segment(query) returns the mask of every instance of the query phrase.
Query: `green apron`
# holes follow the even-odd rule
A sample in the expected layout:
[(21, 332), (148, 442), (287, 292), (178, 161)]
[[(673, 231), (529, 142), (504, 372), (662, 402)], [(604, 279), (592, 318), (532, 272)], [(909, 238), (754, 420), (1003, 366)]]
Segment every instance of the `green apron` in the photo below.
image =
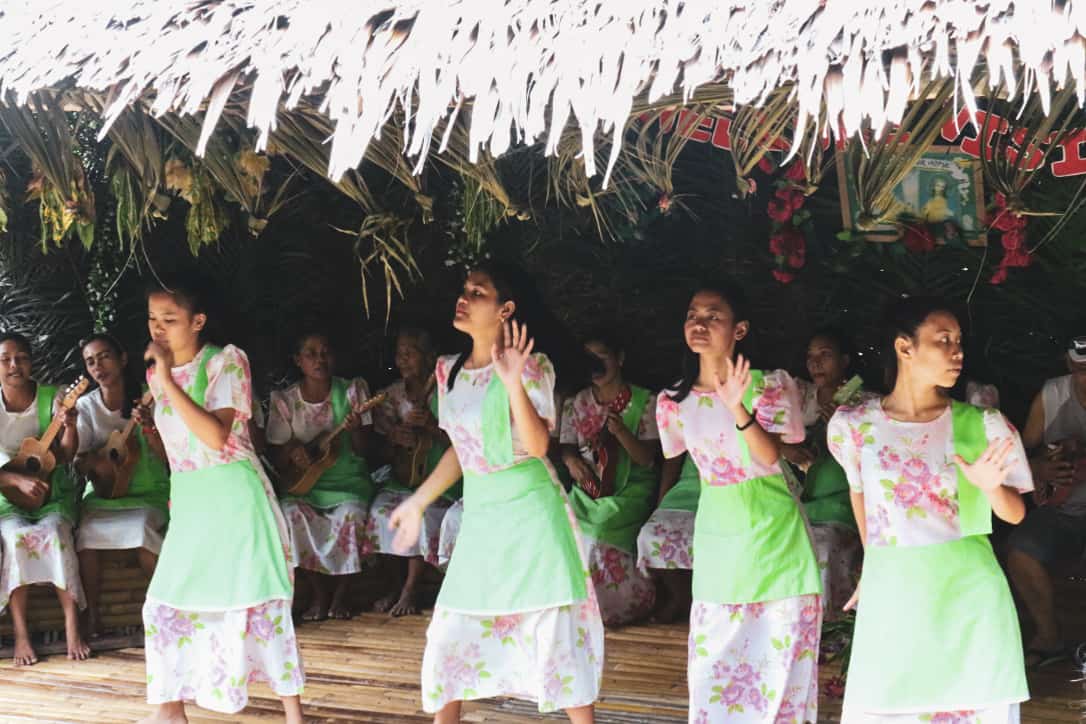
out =
[[(33, 511), (28, 511), (13, 504), (4, 497), (0, 495), (0, 518), (16, 516), (32, 521), (38, 521), (50, 514), (58, 513), (71, 524), (77, 522), (76, 495), (75, 486), (67, 465), (58, 464), (50, 477), (51, 488), (50, 497), (43, 506)], [(36, 396), (36, 410), (39, 428), (38, 435), (43, 434), (53, 419), (53, 405), (58, 390), (56, 386), (38, 384)]]
[[(272, 600), (291, 600), (293, 593), (284, 548), (272, 506), (260, 475), (249, 459), (191, 471), (173, 473), (171, 478), (170, 497), (171, 523), (163, 543), (159, 561), (147, 593), (147, 599), (184, 611), (220, 611), (244, 609)], [(201, 360), (194, 383), (188, 394), (197, 405), (204, 406), (208, 381), (206, 368), (209, 360), (219, 350), (208, 345)], [(189, 446), (199, 444), (190, 431)]]
[[(425, 474), (429, 474), (436, 466), (449, 446), (441, 435), (435, 435), (426, 457)], [(458, 480), (455, 484), (443, 493), (442, 496), (452, 502), (459, 500), (462, 495), (463, 488), (462, 481)], [(388, 482), (383, 485), (383, 489), (408, 493), (414, 490), (391, 477)], [(429, 403), (430, 410), (436, 420), (438, 414), (438, 402), (436, 392), (431, 397)]]
[(808, 470), (804, 480), (802, 502), (810, 523), (815, 524), (836, 523), (857, 531), (855, 518), (852, 508), (847, 477), (843, 468), (827, 453), (817, 458)]
[(133, 432), (138, 442), (140, 456), (133, 471), (127, 494), (121, 498), (107, 499), (99, 496), (91, 484), (86, 485), (82, 503), (83, 508), (87, 510), (126, 510), (152, 508), (168, 516), (169, 487), (170, 475), (168, 467), (149, 447), (142, 430), (137, 427)]
[(687, 455), (680, 474), (679, 478), (669, 491), (665, 494), (658, 507), (662, 510), (681, 510), (696, 513), (701, 492), (701, 486), (700, 475), (691, 455)]
[[(374, 497), (376, 488), (365, 460), (353, 451), (349, 434), (345, 433), (339, 436), (340, 452), (335, 463), (321, 475), (312, 489), (303, 496), (286, 496), (283, 500), (301, 500), (318, 509), (328, 509), (345, 502), (355, 502), (370, 503)], [(338, 377), (332, 380), (330, 397), (333, 413), (333, 427), (340, 425), (350, 412), (347, 394), (348, 382)]]
[(512, 466), (495, 472), (481, 474), (464, 471), (464, 509), (460, 533), (436, 603), (441, 607), (473, 614), (515, 613), (567, 605), (587, 598), (586, 572), (568, 516), (562, 491), (549, 466), (536, 457), (513, 465), (512, 433), (508, 395), (497, 374), (492, 377), (483, 402), (483, 452), (489, 464)]
[[(958, 498), (962, 539), (917, 547), (869, 546), (865, 552), (860, 598), (845, 698), (845, 709), (873, 713), (910, 713), (970, 709), (1014, 703), (1029, 699), (1018, 619), (1009, 588), (986, 535), (991, 532), (991, 509), (983, 492), (968, 481), (958, 469)], [(988, 446), (981, 408), (953, 401), (953, 449), (967, 461), (974, 461)]]
[[(781, 472), (731, 485), (717, 486), (703, 484), (696, 518), (693, 543), (695, 562), (693, 574), (693, 600), (712, 603), (751, 603), (821, 593), (820, 574), (800, 508)], [(754, 391), (764, 385), (762, 371), (751, 370), (752, 380), (742, 404), (750, 412)], [(737, 433), (742, 466), (749, 469), (752, 462), (749, 449), (741, 433)]]
[[(612, 495), (594, 499), (578, 486), (574, 486), (569, 493), (569, 501), (584, 535), (634, 554), (638, 532), (651, 513), (653, 491), (655, 484), (655, 472), (653, 468), (634, 464), (625, 449), (618, 445), (617, 450), (619, 458), (615, 473), (615, 488)], [(623, 424), (636, 436), (641, 418), (650, 399), (649, 390), (631, 385), (631, 398), (622, 416)]]

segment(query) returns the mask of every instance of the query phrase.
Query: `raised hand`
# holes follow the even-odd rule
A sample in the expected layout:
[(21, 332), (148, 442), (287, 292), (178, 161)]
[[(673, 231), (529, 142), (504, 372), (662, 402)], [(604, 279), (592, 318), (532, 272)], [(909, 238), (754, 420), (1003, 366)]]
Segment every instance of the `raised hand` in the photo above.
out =
[(727, 370), (723, 376), (718, 375), (716, 383), (716, 391), (717, 395), (729, 410), (736, 409), (741, 403), (751, 380), (750, 367), (749, 361), (740, 353), (734, 362), (729, 361)]
[(403, 501), (391, 514), (389, 520), (390, 525), (396, 532), (393, 542), (393, 551), (405, 552), (411, 549), (419, 539), (423, 510), (412, 496)]
[(521, 376), (534, 346), (534, 340), (529, 337), (527, 326), (514, 321), (504, 323), (500, 344), (496, 343), (492, 348), (492, 358), (495, 371), (508, 390), (521, 383)]
[(154, 362), (153, 374), (158, 380), (164, 384), (171, 380), (171, 370), (174, 361), (173, 354), (168, 348), (155, 342), (151, 342), (146, 349), (144, 356), (145, 362)]
[(1008, 458), (1014, 447), (1013, 439), (1009, 438), (992, 441), (974, 463), (968, 463), (959, 455), (954, 455), (954, 462), (960, 467), (962, 472), (970, 483), (985, 491), (993, 491), (1000, 487), (1005, 481), (1009, 472), (1009, 463)]

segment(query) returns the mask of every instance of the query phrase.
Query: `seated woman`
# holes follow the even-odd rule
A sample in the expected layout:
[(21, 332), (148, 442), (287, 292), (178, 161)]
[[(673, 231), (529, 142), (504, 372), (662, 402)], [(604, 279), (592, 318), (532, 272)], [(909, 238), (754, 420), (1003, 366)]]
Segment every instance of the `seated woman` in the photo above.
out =
[[(29, 585), (42, 583), (54, 585), (64, 614), (68, 659), (85, 660), (91, 652), (81, 637), (78, 610), (85, 606), (72, 532), (76, 514), (75, 489), (65, 465), (73, 458), (77, 448), (76, 413), (74, 407), (62, 416), (62, 427), (50, 448), (58, 463), (47, 484), (32, 475), (0, 469), (0, 551), (3, 557), (0, 572), (0, 612), (10, 604), (15, 637), (14, 662), (17, 666), (31, 665), (39, 661), (31, 643), (27, 620)], [(20, 334), (8, 333), (0, 336), (0, 448), (5, 462), (16, 456), (24, 439), (40, 437), (51, 423), (60, 394), (57, 387), (39, 384), (32, 377), (32, 350), (29, 340)], [(33, 509), (16, 505), (9, 497), (42, 496), (47, 489), (45, 504)]]
[(419, 541), (405, 552), (393, 548), (395, 532), (389, 525), (389, 516), (431, 472), (449, 445), (447, 436), (437, 427), (436, 412), (437, 396), (432, 382), (436, 353), (430, 335), (422, 329), (406, 328), (399, 333), (396, 346), (395, 363), (402, 378), (383, 390), (387, 397), (375, 411), (374, 430), (381, 436), (386, 459), (391, 461), (389, 476), (371, 506), (371, 517), (375, 525), (377, 540), (376, 551), (398, 563), (398, 579), (404, 582), (400, 588), (377, 601), (374, 608), (379, 612), (388, 612), (395, 617), (417, 613), (416, 588), (426, 564), (437, 566), (437, 551), (439, 531), (445, 512), (459, 496), (458, 484), (426, 509), (422, 521)]
[(825, 327), (814, 334), (807, 345), (806, 366), (813, 382), (797, 380), (802, 402), (802, 413), (807, 435), (803, 444), (782, 446), (782, 455), (802, 479), (801, 500), (811, 526), (811, 537), (822, 579), (824, 621), (837, 618), (854, 590), (862, 556), (862, 548), (849, 496), (848, 482), (844, 471), (827, 449), (826, 424), (840, 405), (854, 406), (876, 395), (861, 390), (858, 376), (850, 380), (853, 351), (850, 340), (841, 330)]
[[(300, 569), (299, 584), (308, 584), (313, 602), (302, 614), (303, 620), (346, 619), (352, 615), (345, 599), (350, 576), (361, 572), (363, 557), (373, 551), (374, 541), (367, 512), (376, 490), (364, 455), (372, 425), (371, 413), (357, 411), (369, 398), (368, 386), (361, 377), (349, 382), (333, 375), (335, 359), (327, 337), (320, 333), (307, 333), (298, 340), (293, 361), (302, 372), (302, 379), (284, 390), (272, 393), (266, 436), (273, 460), (287, 486), (288, 471), (306, 470), (313, 462), (306, 446), (323, 433), (345, 424), (345, 432), (332, 444), (339, 447), (336, 462), (320, 476), (313, 488), (300, 497), (288, 494), (281, 499), (290, 534), (295, 567)], [(300, 595), (295, 606), (302, 605)]]
[(693, 567), (693, 533), (701, 487), (701, 483), (697, 467), (687, 454), (663, 461), (657, 506), (637, 535), (637, 564), (639, 569), (650, 574), (656, 584), (656, 607), (651, 618), (656, 622), (669, 623), (688, 613), (691, 605), (691, 574)]
[[(78, 455), (75, 468), (89, 479), (81, 504), (80, 523), (76, 533), (76, 545), (87, 602), (88, 629), (92, 637), (100, 635), (102, 626), (99, 608), (100, 580), (100, 550), (137, 550), (138, 563), (148, 577), (153, 575), (168, 519), (169, 471), (164, 450), (149, 408), (132, 408), (140, 396), (140, 386), (127, 375), (128, 357), (118, 341), (109, 334), (95, 334), (83, 343), (81, 351), (87, 373), (98, 385), (97, 389), (79, 399), (77, 406)], [(137, 454), (126, 491), (120, 496), (114, 495), (115, 468), (103, 449), (112, 433), (125, 429), (133, 415), (145, 426), (134, 426), (128, 439), (135, 442), (130, 450)]]
[(648, 390), (626, 383), (621, 372), (625, 353), (619, 344), (598, 334), (585, 344), (586, 351), (600, 362), (592, 377), (592, 385), (565, 402), (561, 423), (562, 460), (575, 483), (569, 495), (570, 504), (579, 523), (604, 624), (621, 625), (641, 619), (651, 611), (656, 596), (652, 582), (635, 564), (637, 533), (651, 512), (655, 482), (655, 464), (659, 436), (656, 429), (654, 397)]

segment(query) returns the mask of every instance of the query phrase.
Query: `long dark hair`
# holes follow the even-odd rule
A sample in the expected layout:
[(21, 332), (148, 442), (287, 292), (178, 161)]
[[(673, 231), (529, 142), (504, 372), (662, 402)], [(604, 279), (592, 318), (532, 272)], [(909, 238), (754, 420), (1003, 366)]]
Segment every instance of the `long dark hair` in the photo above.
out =
[(942, 312), (960, 319), (952, 304), (944, 299), (932, 296), (911, 296), (893, 300), (885, 306), (883, 318), (882, 351), (884, 366), (884, 381), (888, 392), (894, 389), (898, 373), (898, 368), (895, 344), (898, 338), (904, 337), (915, 342), (918, 329), (931, 315)]
[(206, 314), (207, 320), (203, 328), (198, 334), (198, 340), (201, 344), (221, 341), (220, 326), (220, 316), (217, 309), (213, 309), (213, 301), (216, 297), (207, 281), (203, 278), (193, 274), (180, 274), (153, 279), (145, 288), (145, 296), (148, 300), (153, 294), (168, 294), (176, 304), (186, 309), (191, 315)]
[[(121, 371), (121, 376), (123, 389), (122, 406), (122, 417), (127, 418), (131, 416), (134, 401), (142, 395), (142, 385), (136, 364), (125, 364)], [(91, 335), (80, 342), (79, 347), (81, 355), (87, 346), (96, 341), (106, 344), (113, 352), (119, 363), (125, 352), (124, 348), (116, 337), (109, 333), (101, 332)]]
[[(516, 308), (511, 318), (528, 326), (530, 334), (535, 341), (533, 352), (546, 352), (551, 358), (557, 371), (560, 365), (554, 356), (568, 354), (569, 345), (562, 343), (564, 337), (572, 337), (564, 332), (564, 328), (549, 311), (532, 277), (522, 268), (501, 261), (487, 260), (472, 267), (471, 271), (485, 274), (496, 289), (499, 304), (513, 300)], [(457, 376), (463, 367), (470, 353), (470, 346), (458, 356), (450, 372), (446, 389), (452, 391)]]
[[(733, 280), (715, 280), (701, 283), (691, 292), (690, 299), (702, 292), (708, 292), (718, 295), (731, 309), (734, 324), (744, 321), (749, 321), (749, 310), (747, 296), (741, 287)], [(678, 403), (684, 400), (688, 397), (699, 374), (700, 369), (699, 356), (686, 345), (684, 339), (681, 366), (682, 371), (680, 379), (668, 388), (669, 398)]]

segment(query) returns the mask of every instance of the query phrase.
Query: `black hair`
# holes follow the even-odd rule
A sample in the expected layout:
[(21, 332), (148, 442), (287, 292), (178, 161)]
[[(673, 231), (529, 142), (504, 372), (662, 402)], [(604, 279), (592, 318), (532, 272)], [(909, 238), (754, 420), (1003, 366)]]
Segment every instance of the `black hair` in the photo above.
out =
[(306, 341), (311, 338), (319, 338), (325, 341), (332, 352), (335, 353), (335, 346), (333, 343), (331, 335), (325, 330), (318, 328), (308, 327), (293, 336), (291, 344), (291, 356), (299, 354), (302, 350)]
[(584, 337), (585, 344), (593, 342), (597, 342), (601, 344), (612, 354), (616, 356), (623, 356), (627, 350), (627, 346), (625, 340), (613, 326), (600, 328), (593, 331)]
[(24, 335), (17, 332), (5, 332), (0, 335), (0, 344), (7, 342), (13, 342), (17, 345), (28, 355), (33, 357), (33, 351), (31, 341)]
[(961, 319), (951, 303), (942, 298), (930, 296), (910, 296), (893, 300), (887, 304), (884, 310), (883, 323), (882, 348), (886, 390), (892, 391), (896, 383), (898, 368), (895, 344), (898, 338), (904, 337), (915, 341), (918, 329), (931, 315), (942, 312)]
[(398, 330), (396, 336), (396, 340), (403, 338), (413, 340), (421, 353), (425, 356), (430, 357), (436, 357), (437, 351), (433, 338), (430, 332), (422, 327), (405, 325)]
[(857, 361), (856, 348), (852, 337), (842, 328), (835, 325), (826, 325), (816, 329), (814, 333), (809, 336), (807, 343), (808, 348), (814, 340), (821, 338), (826, 340), (832, 344), (840, 355), (849, 357), (845, 370), (846, 374), (856, 366)]
[(207, 315), (207, 320), (197, 339), (202, 343), (216, 338), (217, 323), (220, 315), (212, 313), (211, 306), (214, 295), (209, 284), (201, 277), (194, 275), (179, 275), (157, 277), (151, 280), (144, 291), (147, 299), (156, 294), (165, 294), (171, 297), (176, 304), (184, 308), (192, 315), (203, 314)]
[[(747, 296), (741, 286), (730, 279), (706, 281), (696, 286), (690, 296), (691, 300), (697, 293), (708, 292), (718, 295), (728, 305), (732, 312), (733, 322), (737, 324), (742, 321), (749, 321), (749, 309)], [(700, 369), (699, 356), (683, 343), (682, 374), (679, 380), (672, 386), (667, 388), (670, 399), (678, 403), (683, 401), (690, 393), (699, 374)]]
[[(122, 417), (127, 418), (131, 416), (133, 405), (133, 400), (140, 397), (142, 387), (136, 365), (127, 364), (123, 367), (121, 373), (123, 388)], [(79, 346), (81, 353), (90, 344), (96, 341), (102, 342), (110, 347), (119, 361), (125, 353), (125, 349), (114, 335), (104, 332), (95, 333), (80, 341)]]

